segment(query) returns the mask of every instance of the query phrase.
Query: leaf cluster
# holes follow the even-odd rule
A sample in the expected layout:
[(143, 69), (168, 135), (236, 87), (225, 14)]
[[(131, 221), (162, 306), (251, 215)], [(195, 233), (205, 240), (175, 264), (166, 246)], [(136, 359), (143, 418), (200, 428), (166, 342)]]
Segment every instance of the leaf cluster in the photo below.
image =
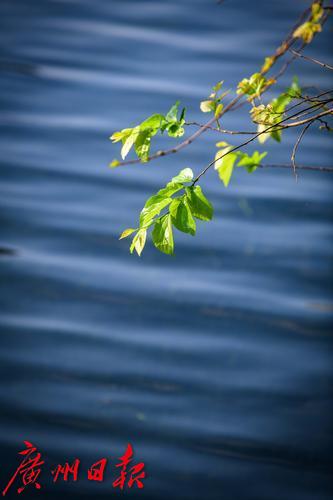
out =
[[(179, 100), (171, 108), (166, 115), (159, 114), (155, 114), (149, 117), (138, 125), (132, 128), (126, 128), (113, 134), (110, 138), (113, 143), (122, 142), (121, 156), (124, 160), (133, 146), (138, 157), (143, 162), (147, 162), (149, 157), (151, 142), (152, 137), (156, 135), (159, 131), (162, 135), (165, 131), (171, 137), (175, 138), (180, 137), (184, 134), (185, 114), (185, 108), (183, 108), (179, 118), (178, 117)], [(115, 167), (119, 165), (119, 160), (115, 160), (111, 163), (111, 167)]]
[(263, 92), (265, 90), (276, 81), (272, 78), (268, 79), (260, 73), (255, 73), (249, 78), (245, 78), (240, 82), (238, 83), (237, 90), (237, 94), (244, 94), (248, 96), (248, 100), (251, 101), (255, 98), (260, 96)]
[(262, 104), (258, 106), (253, 106), (250, 112), (253, 122), (258, 123), (258, 133), (262, 134), (258, 138), (259, 143), (263, 143), (270, 137), (278, 142), (281, 142), (282, 130), (274, 127), (266, 133), (261, 133), (269, 126), (272, 126), (277, 124), (284, 119), (286, 107), (288, 106), (293, 99), (301, 98), (302, 92), (298, 82), (297, 78), (294, 78), (291, 86), (276, 98), (266, 105)]
[(219, 81), (212, 89), (212, 91), (208, 98), (200, 102), (200, 110), (204, 113), (214, 112), (215, 119), (218, 119), (223, 109), (223, 105), (222, 101), (225, 96), (229, 93), (229, 91), (221, 92), (223, 81)]
[(196, 231), (196, 219), (207, 221), (211, 220), (213, 215), (213, 207), (203, 193), (200, 186), (193, 184), (193, 171), (189, 168), (184, 168), (177, 176), (173, 177), (167, 185), (147, 200), (140, 214), (139, 221), (139, 227), (126, 229), (121, 235), (119, 239), (126, 238), (135, 232), (130, 248), (131, 254), (135, 250), (140, 257), (146, 242), (148, 230), (152, 228), (151, 236), (155, 247), (162, 252), (170, 255), (174, 253), (174, 246), (173, 227), (184, 233), (195, 235)]
[(246, 168), (247, 172), (250, 173), (254, 172), (258, 168), (263, 158), (267, 155), (267, 151), (260, 154), (257, 150), (251, 155), (239, 150), (232, 151), (235, 147), (223, 141), (216, 144), (219, 149), (216, 154), (214, 167), (225, 187), (229, 185), (233, 172), (235, 166)]
[(324, 14), (324, 10), (320, 2), (314, 2), (311, 7), (311, 14), (310, 19), (299, 26), (293, 33), (293, 38), (300, 38), (307, 44), (311, 42), (315, 34), (322, 31), (322, 27), (320, 22)]

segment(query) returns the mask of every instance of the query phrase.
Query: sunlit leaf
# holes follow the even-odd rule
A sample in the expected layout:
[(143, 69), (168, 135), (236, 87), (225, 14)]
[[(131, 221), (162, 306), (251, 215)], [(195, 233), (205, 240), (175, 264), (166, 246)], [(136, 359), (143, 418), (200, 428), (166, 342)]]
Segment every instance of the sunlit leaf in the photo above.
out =
[(140, 227), (147, 227), (152, 221), (155, 216), (159, 215), (164, 208), (171, 203), (172, 199), (168, 198), (159, 195), (155, 195), (149, 199), (146, 203), (143, 209), (140, 214)]
[(164, 197), (170, 197), (184, 187), (182, 183), (170, 181), (166, 186), (166, 187), (158, 191), (157, 195)]
[(191, 212), (187, 199), (183, 197), (172, 200), (170, 207), (170, 213), (172, 218), (172, 222), (175, 227), (180, 231), (194, 235), (196, 231), (196, 224)]
[(181, 170), (178, 175), (172, 178), (172, 182), (175, 183), (184, 183), (191, 182), (193, 179), (193, 173), (192, 169), (188, 168), (184, 168), (186, 169)]
[(168, 126), (167, 127), (167, 131), (169, 136), (174, 138), (181, 137), (183, 134), (184, 136), (185, 129), (181, 126), (179, 122), (175, 122)]
[(173, 121), (177, 121), (178, 108), (180, 103), (178, 100), (170, 109), (168, 113), (167, 113), (165, 117), (166, 121), (170, 122)]
[(205, 100), (200, 102), (200, 110), (205, 113), (214, 111), (216, 106), (215, 101), (211, 100)]
[(226, 187), (228, 186), (233, 172), (234, 164), (237, 158), (237, 153), (230, 153), (234, 146), (228, 146), (223, 149), (218, 151), (217, 152), (215, 158), (215, 163), (214, 167), (218, 172), (220, 178)]
[(138, 136), (139, 132), (139, 127), (134, 127), (136, 128), (133, 128), (131, 133), (130, 134), (126, 139), (123, 144), (123, 146), (121, 150), (121, 156), (123, 160), (124, 160), (135, 142)]
[(262, 159), (267, 156), (267, 152), (264, 152), (260, 154), (257, 150), (251, 156), (246, 153), (241, 153), (240, 155), (240, 159), (237, 165), (237, 167), (245, 167), (248, 172), (251, 173), (255, 171), (261, 163)]
[(137, 231), (137, 229), (129, 228), (127, 229), (125, 229), (121, 234), (119, 238), (119, 240), (123, 239), (127, 237), (133, 233), (133, 232)]
[(218, 104), (215, 110), (215, 117), (218, 118), (221, 113), (223, 109), (223, 104), (221, 103), (219, 104)]
[(134, 250), (134, 248), (139, 256), (140, 256), (145, 245), (146, 241), (147, 232), (146, 229), (140, 229), (133, 239), (130, 247), (130, 251), (132, 254)]
[(131, 128), (126, 128), (121, 131), (117, 132), (114, 133), (110, 138), (114, 144), (115, 143), (121, 141), (125, 142), (125, 141), (131, 134), (133, 129)]
[(191, 210), (192, 215), (197, 218), (204, 221), (208, 221), (212, 219), (213, 215), (213, 208), (211, 204), (208, 200), (204, 195), (202, 191), (200, 186), (192, 186), (186, 188), (187, 199)]
[(170, 255), (173, 254), (174, 248), (174, 242), (173, 237), (171, 216), (170, 214), (166, 214), (155, 222), (154, 228), (152, 232), (152, 239), (154, 244), (156, 248), (162, 252)]
[(158, 130), (161, 126), (165, 119), (163, 115), (159, 114), (154, 114), (141, 123), (139, 127), (141, 131), (149, 129), (149, 130), (157, 132)]
[(320, 23), (314, 22), (308, 21), (310, 22), (306, 22), (301, 25), (294, 31), (293, 36), (295, 38), (301, 38), (307, 44), (311, 42), (315, 33), (323, 31)]
[(135, 141), (135, 150), (138, 157), (144, 162), (148, 161), (149, 156), (151, 141), (152, 134), (150, 129), (141, 131), (140, 132)]

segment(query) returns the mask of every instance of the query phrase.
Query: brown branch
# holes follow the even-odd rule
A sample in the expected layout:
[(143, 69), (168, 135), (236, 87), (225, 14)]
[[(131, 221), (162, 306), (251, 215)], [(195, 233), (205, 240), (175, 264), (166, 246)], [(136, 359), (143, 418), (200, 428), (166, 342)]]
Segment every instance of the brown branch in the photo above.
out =
[[(162, 157), (170, 154), (178, 152), (184, 148), (189, 145), (201, 135), (215, 123), (219, 119), (227, 112), (231, 109), (232, 106), (240, 100), (242, 96), (241, 95), (234, 98), (221, 112), (217, 117), (213, 116), (209, 121), (187, 139), (182, 142), (176, 146), (167, 150), (159, 151), (147, 158), (147, 162), (148, 162), (154, 159)], [(141, 159), (132, 160), (121, 162), (119, 162), (119, 166), (129, 165), (133, 164), (142, 163)]]
[[(196, 126), (200, 128), (204, 128), (218, 132), (222, 134), (237, 135), (253, 135), (257, 134), (257, 131), (235, 131), (213, 127), (207, 127), (207, 125), (204, 125), (197, 122), (186, 122), (185, 125), (190, 126)], [(276, 126), (276, 130), (280, 130), (292, 127), (300, 126), (308, 121), (316, 119), (320, 121), (320, 117), (326, 114), (331, 114), (331, 110), (326, 110), (326, 111), (313, 117), (308, 118), (307, 120), (297, 121), (290, 124), (280, 125), (282, 126)], [(327, 103), (332, 102), (332, 99), (323, 101), (315, 103), (317, 107)], [(315, 99), (308, 98), (310, 99), (304, 99), (301, 104), (308, 101), (312, 103)], [(296, 116), (300, 116), (304, 113), (301, 113)], [(294, 108), (292, 106), (289, 110)], [(281, 113), (282, 116), (284, 113)]]
[(277, 128), (279, 129), (283, 129), (300, 126), (309, 122), (313, 123), (312, 122), (322, 117), (323, 116), (330, 114), (333, 114), (333, 108), (328, 109), (316, 115), (305, 119), (290, 123), (291, 124), (286, 124), (280, 127)]
[[(237, 105), (245, 95), (241, 94), (231, 100), (227, 106), (223, 109), (219, 115), (213, 117), (207, 122), (199, 128), (196, 132), (176, 146), (167, 150), (159, 151), (148, 157), (147, 162), (148, 162), (161, 157), (178, 152), (192, 143), (206, 131), (211, 128), (213, 124), (219, 120), (225, 113), (238, 107)], [(292, 34), (294, 31), (295, 27), (299, 26), (310, 11), (309, 7), (303, 13), (293, 29), (279, 47), (278, 47), (273, 55), (273, 62), (271, 67), (273, 67), (277, 60), (287, 52), (296, 39), (293, 38)], [(130, 165), (135, 164), (142, 163), (141, 159), (136, 159), (125, 161), (118, 163), (118, 166)], [(287, 62), (280, 72), (275, 77), (276, 80), (283, 74), (289, 65), (296, 56), (294, 56), (291, 60)], [(302, 50), (304, 43), (299, 50)], [(326, 15), (327, 18), (328, 13)]]
[(190, 126), (196, 126), (200, 128), (206, 127), (206, 129), (212, 130), (223, 134), (238, 135), (253, 135), (257, 132), (255, 131), (235, 131), (223, 129), (215, 127), (208, 127), (204, 125), (197, 122), (186, 122), (185, 125)]
[(318, 60), (302, 54), (292, 49), (290, 49), (290, 53), (291, 52), (296, 56), (321, 66), (330, 70), (333, 70), (333, 66), (329, 65)]
[[(218, 160), (231, 153), (247, 145), (253, 141), (261, 135), (270, 131), (277, 126), (293, 118), (299, 114), (300, 113), (295, 113), (295, 114), (288, 117), (284, 119), (279, 122), (268, 127), (262, 131), (258, 133), (246, 141), (239, 145), (233, 148), (226, 153), (217, 158), (216, 158), (205, 167), (193, 181), (193, 185), (196, 184), (199, 179), (207, 172), (209, 168), (215, 164)], [(304, 111), (310, 110), (316, 107), (317, 107), (317, 105), (313, 105), (305, 110)], [(329, 111), (332, 112), (332, 110)]]
[[(328, 167), (312, 165), (309, 166), (305, 165), (297, 165), (297, 169), (300, 170), (318, 171), (323, 172), (333, 173), (333, 167)], [(276, 168), (289, 169), (290, 171), (291, 166), (290, 164), (261, 164), (257, 165), (257, 168)]]

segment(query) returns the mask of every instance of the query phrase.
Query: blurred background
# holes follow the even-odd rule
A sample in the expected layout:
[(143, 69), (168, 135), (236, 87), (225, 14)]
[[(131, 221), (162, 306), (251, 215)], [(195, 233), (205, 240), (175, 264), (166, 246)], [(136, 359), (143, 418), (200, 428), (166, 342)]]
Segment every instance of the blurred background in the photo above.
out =
[[(211, 160), (221, 136), (211, 131), (180, 153), (151, 163), (109, 170), (108, 163), (119, 156), (119, 147), (107, 139), (114, 131), (138, 123), (154, 112), (165, 113), (178, 98), (187, 108), (189, 121), (205, 121), (198, 104), (222, 78), (227, 88), (234, 88), (239, 80), (259, 70), (264, 57), (271, 54), (309, 3), (302, 0), (289, 1), (201, 0), (2, 0), (0, 6), (1, 247), (0, 484), (1, 492), (18, 465), (23, 439), (36, 443), (46, 462), (40, 480), (43, 490), (26, 489), (25, 498), (107, 498), (118, 495), (112, 487), (117, 457), (123, 454), (128, 441), (133, 444), (136, 461), (145, 461), (147, 476), (144, 490), (128, 490), (122, 494), (131, 498), (193, 500), (325, 500), (331, 498), (332, 438), (332, 225), (332, 174), (301, 171), (297, 185), (289, 170), (259, 170), (250, 176), (240, 168), (227, 191), (212, 170), (200, 183), (216, 209), (213, 222), (200, 224), (196, 238), (176, 232), (176, 256), (166, 257), (148, 243), (141, 259), (128, 253), (128, 242), (117, 239), (125, 227), (134, 227), (143, 202), (184, 166), (198, 172)], [(331, 137), (314, 126), (307, 134), (299, 151), (298, 163), (332, 165)], [(302, 86), (314, 85), (327, 91), (333, 82), (329, 70), (298, 60), (273, 91), (282, 92), (296, 73)], [(51, 483), (50, 468), (78, 457), (83, 462), (78, 483)], [(298, 131), (284, 132), (282, 145), (267, 143), (269, 163), (288, 162)], [(332, 20), (305, 53), (331, 64)], [(87, 482), (85, 468), (104, 456), (110, 460), (103, 484)], [(244, 109), (226, 116), (222, 126), (237, 129), (249, 128), (248, 112)], [(166, 139), (155, 141), (156, 150), (174, 143)], [(7, 496), (16, 496), (14, 487)]]

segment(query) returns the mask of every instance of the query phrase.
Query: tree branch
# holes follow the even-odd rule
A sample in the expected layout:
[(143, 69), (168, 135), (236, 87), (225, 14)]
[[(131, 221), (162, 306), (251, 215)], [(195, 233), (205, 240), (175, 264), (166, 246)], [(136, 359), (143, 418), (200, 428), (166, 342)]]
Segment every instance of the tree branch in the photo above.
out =
[[(288, 117), (284, 119), (279, 122), (268, 127), (241, 144), (233, 148), (219, 157), (215, 159), (207, 165), (197, 177), (192, 181), (194, 186), (198, 181), (208, 170), (212, 166), (220, 159), (229, 154), (247, 145), (253, 141), (261, 135), (270, 131), (274, 128), (287, 121), (294, 117), (299, 115), (299, 113), (295, 113), (295, 114)], [(313, 105), (303, 111), (311, 110), (319, 105)], [(324, 114), (329, 114), (326, 110)], [(330, 109), (329, 112), (333, 112)]]
[(290, 53), (291, 52), (296, 56), (321, 66), (330, 70), (333, 70), (333, 66), (329, 65), (318, 60), (302, 54), (292, 49), (290, 49)]

